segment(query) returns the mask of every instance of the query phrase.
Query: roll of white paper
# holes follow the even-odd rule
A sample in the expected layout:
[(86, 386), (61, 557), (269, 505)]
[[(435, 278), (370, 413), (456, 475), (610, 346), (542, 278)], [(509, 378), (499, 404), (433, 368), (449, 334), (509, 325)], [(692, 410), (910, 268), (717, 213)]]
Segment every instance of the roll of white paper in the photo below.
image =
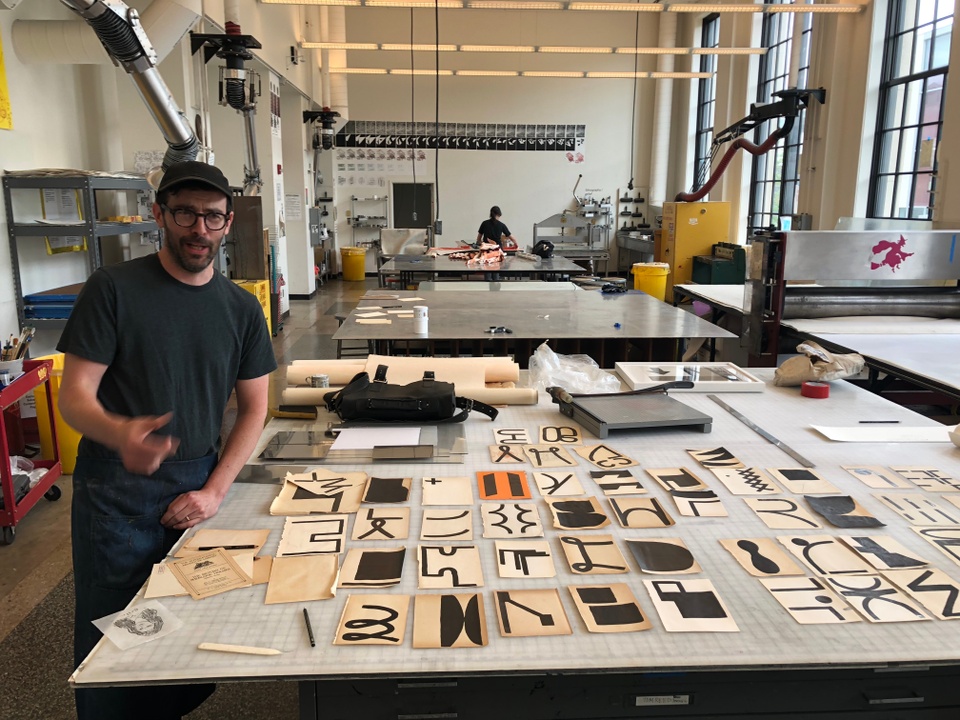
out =
[(419, 305), (413, 307), (414, 334), (427, 334), (428, 330), (428, 307), (426, 306)]

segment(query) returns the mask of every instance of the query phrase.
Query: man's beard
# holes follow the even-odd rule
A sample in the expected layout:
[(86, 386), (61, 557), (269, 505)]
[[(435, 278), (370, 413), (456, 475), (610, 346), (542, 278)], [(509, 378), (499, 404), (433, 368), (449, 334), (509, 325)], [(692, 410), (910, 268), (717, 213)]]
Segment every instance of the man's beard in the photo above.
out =
[[(211, 265), (220, 246), (220, 241), (209, 241), (188, 235), (176, 239), (171, 248), (176, 262), (183, 269), (191, 273), (198, 273), (202, 272)], [(208, 253), (201, 257), (195, 257), (187, 246), (188, 243), (207, 247)]]

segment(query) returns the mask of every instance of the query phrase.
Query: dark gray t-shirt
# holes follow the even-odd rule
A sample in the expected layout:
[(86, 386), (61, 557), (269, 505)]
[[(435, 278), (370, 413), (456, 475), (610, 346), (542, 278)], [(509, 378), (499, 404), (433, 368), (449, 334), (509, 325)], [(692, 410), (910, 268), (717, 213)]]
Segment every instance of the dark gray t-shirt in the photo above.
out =
[[(216, 272), (209, 283), (198, 287), (183, 284), (165, 272), (156, 254), (98, 270), (91, 275), (80, 294), (56, 349), (108, 366), (99, 387), (98, 398), (107, 411), (126, 416), (161, 415), (172, 410), (174, 419), (159, 432), (181, 439), (174, 460), (192, 460), (217, 451), (224, 409), (237, 380), (253, 379), (272, 372), (277, 366), (262, 310), (256, 298)], [(118, 457), (115, 452), (84, 437), (78, 450), (81, 457)]]
[(510, 236), (511, 234), (506, 225), (493, 217), (482, 222), (478, 230), (478, 234), (482, 235), (484, 240), (490, 240), (500, 244), (502, 236)]

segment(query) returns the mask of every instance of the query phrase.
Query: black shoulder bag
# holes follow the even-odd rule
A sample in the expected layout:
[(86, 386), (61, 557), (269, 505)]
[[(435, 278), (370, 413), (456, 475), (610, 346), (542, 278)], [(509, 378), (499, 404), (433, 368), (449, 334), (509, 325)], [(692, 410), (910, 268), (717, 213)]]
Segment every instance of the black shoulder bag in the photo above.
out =
[(405, 385), (388, 384), (386, 380), (387, 366), (379, 365), (372, 383), (367, 372), (358, 373), (342, 390), (327, 393), (324, 397), (327, 410), (335, 413), (345, 422), (387, 422), (417, 424), (438, 424), (464, 421), (472, 409), (487, 415), (493, 420), (498, 416), (498, 410), (484, 403), (464, 397), (456, 396), (454, 384), (436, 380), (433, 371), (426, 371), (422, 380)]

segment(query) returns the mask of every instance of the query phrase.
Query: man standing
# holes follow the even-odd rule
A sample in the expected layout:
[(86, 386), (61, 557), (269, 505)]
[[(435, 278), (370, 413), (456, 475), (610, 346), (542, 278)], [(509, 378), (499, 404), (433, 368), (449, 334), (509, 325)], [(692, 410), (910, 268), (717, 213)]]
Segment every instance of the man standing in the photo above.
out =
[[(123, 609), (184, 531), (215, 514), (240, 469), (249, 458), (261, 433), (267, 409), (268, 374), (277, 367), (262, 310), (256, 299), (214, 270), (212, 263), (233, 220), (231, 190), (219, 168), (193, 161), (170, 166), (160, 184), (152, 211), (164, 235), (159, 253), (95, 271), (84, 285), (58, 345), (65, 358), (59, 405), (64, 420), (82, 434), (73, 482), (72, 535), (76, 591), (75, 664), (84, 659), (102, 635), (90, 621)], [(76, 691), (79, 718), (179, 718), (198, 706), (214, 689), (211, 685), (174, 688), (86, 689)], [(238, 413), (234, 428), (221, 447), (219, 434), (225, 407), (232, 391), (236, 391)]]

